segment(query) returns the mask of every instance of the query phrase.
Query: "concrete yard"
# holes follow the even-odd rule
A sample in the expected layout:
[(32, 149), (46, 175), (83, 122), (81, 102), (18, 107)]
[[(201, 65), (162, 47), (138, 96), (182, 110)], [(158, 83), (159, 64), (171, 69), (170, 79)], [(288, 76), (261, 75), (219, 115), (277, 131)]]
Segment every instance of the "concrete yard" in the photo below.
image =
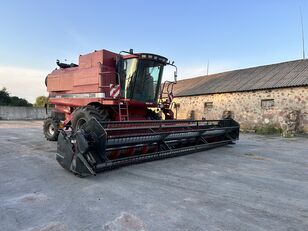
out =
[(285, 139), (276, 136), (263, 136), (248, 134), (241, 134), (240, 141), (236, 144), (189, 155), (131, 166), (100, 174), (95, 177), (79, 178), (61, 168), (55, 160), (56, 142), (48, 142), (43, 138), (41, 121), (18, 122), (14, 121), (0, 121), (0, 230), (8, 231), (25, 230), (29, 231), (104, 230), (122, 230), (126, 231), (137, 230), (293, 230), (308, 230), (308, 139), (304, 137)]

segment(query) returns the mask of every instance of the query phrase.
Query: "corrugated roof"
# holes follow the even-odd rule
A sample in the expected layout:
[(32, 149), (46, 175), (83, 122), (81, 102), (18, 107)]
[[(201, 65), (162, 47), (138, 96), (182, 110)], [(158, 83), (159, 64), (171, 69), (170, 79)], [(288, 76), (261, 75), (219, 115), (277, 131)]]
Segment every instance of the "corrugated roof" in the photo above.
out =
[(202, 76), (178, 81), (178, 83), (174, 85), (174, 96), (188, 96), (206, 94), (222, 93), (247, 91), (268, 89), (289, 87), (304, 86), (308, 85), (308, 59), (303, 60), (298, 60), (281, 63), (262, 66), (225, 72), (206, 76)]

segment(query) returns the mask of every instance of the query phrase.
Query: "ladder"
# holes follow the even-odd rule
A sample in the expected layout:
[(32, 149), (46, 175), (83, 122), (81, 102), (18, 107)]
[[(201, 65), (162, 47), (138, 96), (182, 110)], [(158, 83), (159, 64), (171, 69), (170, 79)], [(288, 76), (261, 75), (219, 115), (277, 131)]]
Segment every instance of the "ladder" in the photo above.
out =
[(119, 117), (120, 121), (128, 121), (129, 119), (129, 115), (128, 106), (127, 102), (121, 102), (118, 104), (119, 108)]

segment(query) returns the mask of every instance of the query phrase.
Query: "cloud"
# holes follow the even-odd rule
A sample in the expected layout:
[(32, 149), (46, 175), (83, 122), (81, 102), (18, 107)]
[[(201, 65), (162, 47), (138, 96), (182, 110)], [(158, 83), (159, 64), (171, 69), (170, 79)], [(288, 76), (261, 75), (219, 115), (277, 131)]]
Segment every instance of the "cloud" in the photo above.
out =
[(0, 66), (0, 88), (6, 87), (8, 91), (12, 95), (27, 99), (29, 102), (34, 103), (37, 96), (44, 95), (48, 96), (44, 82), (47, 75), (50, 71), (43, 70), (37, 69), (25, 68), (9, 66)]

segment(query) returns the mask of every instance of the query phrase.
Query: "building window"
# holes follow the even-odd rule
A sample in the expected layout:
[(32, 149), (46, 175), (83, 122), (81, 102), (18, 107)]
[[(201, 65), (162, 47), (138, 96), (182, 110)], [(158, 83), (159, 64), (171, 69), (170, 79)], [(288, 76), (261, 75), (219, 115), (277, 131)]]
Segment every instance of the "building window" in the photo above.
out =
[(196, 116), (195, 113), (196, 115), (195, 110), (191, 110), (190, 113), (190, 120), (195, 120)]
[(205, 102), (204, 104), (204, 108), (208, 110), (212, 109), (213, 107), (213, 102)]
[(266, 109), (274, 107), (274, 99), (265, 99), (261, 100), (261, 108)]

